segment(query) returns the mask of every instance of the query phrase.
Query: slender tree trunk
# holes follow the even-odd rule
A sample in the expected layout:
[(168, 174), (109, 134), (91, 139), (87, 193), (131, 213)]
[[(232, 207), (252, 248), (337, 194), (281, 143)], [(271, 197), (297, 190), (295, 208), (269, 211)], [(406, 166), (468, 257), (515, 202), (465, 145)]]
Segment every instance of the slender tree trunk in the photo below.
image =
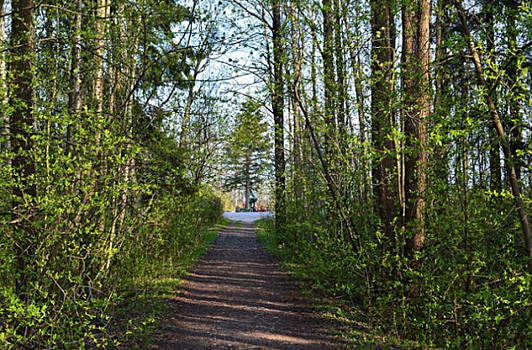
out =
[[(360, 50), (358, 53), (355, 45), (356, 41), (347, 16), (347, 10), (343, 15), (342, 19), (347, 33), (347, 44), (351, 66), (352, 77), (355, 93), (355, 101), (357, 106), (359, 142), (364, 145), (368, 139), (367, 134), (368, 130), (365, 106), (366, 102), (363, 82), (364, 84), (361, 63)], [(370, 151), (368, 147), (363, 146), (361, 153), (362, 157), (358, 161), (362, 168), (362, 179), (360, 197), (361, 204), (365, 204), (369, 202), (371, 197), (370, 166), (368, 162), (368, 155)], [(350, 121), (349, 131), (352, 135), (356, 135), (356, 131), (354, 127), (354, 123)]]
[[(438, 0), (437, 3), (435, 28), (436, 36), (435, 61), (436, 63), (434, 69), (435, 74), (434, 81), (435, 92), (434, 95), (434, 109), (435, 117), (431, 125), (437, 125), (440, 120), (446, 120), (449, 112), (449, 88), (450, 86), (449, 71), (444, 63), (449, 54), (446, 44), (448, 37), (450, 21), (448, 9), (450, 0)], [(449, 158), (446, 145), (433, 145), (432, 159), (431, 163), (438, 171), (431, 174), (437, 183), (447, 184), (449, 175)], [(448, 195), (448, 191), (441, 187), (441, 193), (442, 198)]]
[(11, 58), (9, 70), (12, 77), (12, 87), (10, 104), (13, 109), (10, 122), (11, 130), (11, 149), (14, 153), (12, 164), (14, 173), (17, 181), (13, 188), (14, 198), (14, 221), (16, 225), (17, 242), (15, 244), (17, 273), (16, 284), (16, 292), (23, 298), (27, 297), (25, 292), (31, 277), (29, 271), (35, 248), (35, 239), (32, 232), (30, 223), (32, 214), (29, 208), (33, 203), (33, 199), (36, 195), (36, 187), (32, 178), (36, 171), (34, 163), (30, 156), (32, 148), (32, 131), (34, 126), (33, 103), (33, 77), (34, 55), (34, 5), (33, 0), (12, 0)]
[(346, 29), (349, 54), (350, 61), (351, 63), (352, 77), (354, 81), (355, 95), (359, 120), (359, 134), (360, 142), (363, 143), (367, 141), (366, 132), (366, 116), (364, 107), (365, 103), (365, 99), (362, 74), (360, 64), (361, 61), (360, 54), (356, 52), (354, 43), (356, 42), (346, 13), (343, 13), (343, 22)]
[(245, 209), (246, 211), (251, 209), (250, 205), (251, 193), (251, 161), (249, 157), (250, 156), (246, 156), (245, 165), (245, 186), (244, 191), (245, 189)]
[[(303, 133), (304, 129), (304, 124), (302, 121), (301, 110), (292, 94), (293, 116), (293, 128), (292, 153), (293, 157), (292, 164), (292, 174), (294, 190), (293, 194), (297, 205), (305, 205), (304, 195), (307, 191), (306, 185), (306, 181), (303, 181), (303, 175), (304, 147), (303, 143), (304, 137)], [(293, 70), (292, 84), (300, 79), (302, 72), (302, 60), (304, 49), (304, 43), (302, 30), (296, 15), (296, 9), (293, 3), (290, 3), (291, 36), (292, 46), (292, 72)]]
[[(106, 23), (108, 12), (108, 0), (98, 0), (96, 9), (95, 30), (95, 44), (94, 67), (95, 75), (93, 89), (93, 96), (95, 111), (98, 116), (102, 115), (104, 107), (104, 76), (105, 68), (104, 61), (105, 49)], [(98, 144), (101, 141), (97, 140)]]
[[(508, 0), (507, 15), (507, 42), (509, 57), (508, 64), (506, 69), (508, 76), (508, 85), (510, 89), (509, 96), (509, 118), (508, 123), (510, 132), (509, 135), (509, 140), (517, 178), (519, 181), (521, 177), (522, 158), (521, 153), (525, 147), (523, 140), (523, 120), (521, 110), (522, 100), (530, 93), (523, 87), (525, 83), (520, 82), (518, 62), (518, 49), (517, 44), (518, 42), (517, 15), (519, 11), (519, 1), (515, 0)], [(523, 62), (527, 59), (523, 57)]]
[[(502, 172), (500, 154), (500, 144), (497, 131), (495, 125), (491, 124), (489, 131), (490, 143), (489, 149), (490, 159), (490, 190), (500, 192), (502, 189)], [(486, 39), (487, 55), (491, 60), (495, 61), (496, 50), (495, 43), (495, 35), (496, 35), (494, 14), (495, 10), (495, 4), (486, 2), (484, 5), (484, 9), (486, 21), (487, 41)], [(486, 82), (489, 86), (488, 93), (493, 95), (496, 82), (495, 79), (491, 79), (487, 78)], [(495, 104), (497, 103), (495, 98), (492, 97)]]
[(10, 72), (13, 78), (12, 93), (12, 102), (13, 110), (10, 124), (12, 133), (11, 145), (15, 155), (12, 163), (15, 173), (20, 174), (21, 181), (14, 189), (15, 196), (20, 203), (31, 201), (30, 197), (35, 196), (36, 190), (35, 185), (30, 183), (30, 178), (35, 172), (35, 167), (29, 156), (32, 146), (31, 136), (34, 123), (33, 108), (33, 76), (34, 54), (34, 28), (33, 24), (34, 8), (33, 0), (13, 0), (12, 5), (12, 16), (11, 51)]
[(273, 21), (272, 25), (273, 47), (273, 72), (272, 107), (274, 122), (274, 156), (275, 178), (276, 219), (278, 229), (284, 226), (285, 218), (285, 196), (286, 188), (284, 138), (284, 89), (283, 68), (284, 52), (282, 42), (281, 4), (280, 0), (273, 1)]
[(347, 231), (347, 237), (354, 250), (358, 250), (361, 244), (359, 236), (356, 235), (356, 231), (347, 209), (342, 198), (341, 190), (331, 173), (329, 166), (318, 140), (317, 133), (312, 124), (309, 112), (305, 109), (299, 93), (299, 83), (297, 80), (294, 84), (294, 96), (301, 109), (302, 113), (305, 118), (306, 126), (309, 132), (312, 144), (316, 153), (324, 175), (328, 191), (331, 197), (333, 207), (338, 214)]
[[(134, 132), (133, 127), (134, 123), (133, 106), (133, 91), (136, 85), (137, 73), (137, 57), (139, 46), (140, 19), (137, 23), (135, 18), (121, 20), (117, 22), (116, 35), (114, 39), (121, 41), (114, 46), (114, 56), (113, 67), (117, 67), (124, 66), (123, 70), (119, 71), (115, 68), (116, 72), (115, 85), (115, 92), (120, 98), (118, 105), (123, 109), (114, 113), (121, 113), (124, 121), (126, 135), (128, 140), (132, 140)], [(127, 157), (124, 164), (119, 170), (124, 187), (118, 197), (114, 208), (113, 221), (109, 233), (107, 244), (107, 259), (105, 267), (106, 271), (110, 269), (115, 252), (123, 240), (123, 236), (128, 229), (124, 227), (127, 211), (127, 207), (128, 201), (132, 195), (128, 190), (130, 183), (134, 177), (135, 169), (135, 160), (129, 156), (132, 146), (131, 142), (127, 141), (123, 151)], [(116, 10), (117, 15), (125, 12), (125, 4), (121, 4)], [(110, 106), (111, 110), (115, 109), (111, 101)], [(127, 51), (123, 44), (128, 42)]]
[[(7, 82), (7, 71), (6, 56), (3, 50), (0, 54), (0, 152), (10, 148), (9, 135), (9, 119), (4, 108), (4, 107), (8, 105)], [(4, 0), (0, 0), (0, 44), (2, 48), (7, 39), (6, 37), (5, 24), (5, 4)]]
[[(498, 134), (503, 150), (505, 157), (505, 164), (507, 176), (509, 181), (521, 224), (526, 249), (529, 257), (528, 266), (529, 273), (532, 273), (532, 233), (528, 214), (524, 206), (523, 200), (521, 196), (521, 190), (514, 164), (513, 156), (511, 146), (498, 113), (495, 103), (489, 94), (483, 94), (486, 101), (492, 121), (497, 129)], [(478, 52), (469, 27), (465, 10), (463, 8), (461, 0), (453, 0), (461, 22), (461, 28), (464, 36), (467, 41), (475, 69), (476, 77), (478, 86), (485, 91), (489, 90), (485, 79), (480, 56)]]
[(197, 56), (194, 66), (192, 74), (192, 79), (188, 82), (189, 84), (188, 88), (187, 95), (186, 103), (181, 123), (181, 130), (179, 146), (182, 148), (186, 148), (187, 146), (188, 133), (191, 114), (193, 104), (196, 98), (196, 92), (194, 91), (196, 84), (197, 77), (200, 73), (200, 69), (202, 64), (202, 59)]
[(392, 136), (394, 121), (394, 77), (395, 43), (394, 17), (388, 0), (373, 0), (371, 4), (372, 22), (372, 74), (374, 81), (372, 88), (372, 132), (373, 148), (377, 154), (373, 166), (373, 183), (375, 183), (376, 210), (382, 222), (386, 236), (392, 241), (395, 236), (393, 226), (393, 222), (396, 215), (394, 207), (394, 190), (393, 186), (395, 173), (394, 160), (394, 144)]
[[(108, 30), (107, 22), (110, 15), (109, 0), (97, 0), (94, 14), (94, 51), (91, 67), (94, 73), (92, 85), (92, 106), (95, 115), (88, 115), (96, 120), (88, 122), (96, 127), (94, 138), (95, 150), (95, 162), (91, 164), (90, 172), (85, 179), (88, 183), (86, 197), (89, 198), (94, 194), (103, 196), (104, 188), (113, 185), (110, 181), (108, 165), (105, 158), (108, 154), (102, 139), (105, 97), (105, 77), (106, 67), (105, 63), (106, 55), (105, 47)], [(85, 215), (98, 224), (95, 232), (85, 232), (79, 235), (81, 250), (81, 254), (87, 256), (83, 273), (83, 284), (86, 288), (85, 292), (87, 297), (92, 293), (91, 288), (93, 281), (99, 279), (105, 271), (105, 265), (98, 259), (104, 255), (94, 254), (106, 249), (106, 237), (110, 232), (109, 219), (113, 213), (112, 209), (108, 211), (102, 211), (98, 205), (90, 205)], [(112, 91), (108, 99), (112, 96)]]
[[(81, 48), (82, 16), (82, 0), (77, 0), (76, 5), (76, 11), (74, 21), (73, 30), (74, 32), (71, 53), (70, 78), (69, 86), (68, 103), (69, 113), (74, 114), (79, 113), (82, 107), (81, 84)], [(67, 131), (67, 148), (71, 147), (73, 130), (74, 126), (69, 124)]]
[(428, 144), (427, 127), (431, 104), (429, 68), (430, 62), (430, 0), (418, 0), (414, 1), (405, 1), (402, 9), (403, 23), (403, 46), (402, 61), (403, 67), (402, 82), (404, 131), (406, 140), (405, 177), (405, 200), (406, 208), (404, 225), (408, 233), (406, 241), (406, 254), (423, 249), (425, 239), (426, 200), (428, 181)]
[(341, 133), (341, 140), (344, 140), (344, 137), (347, 131), (348, 117), (348, 97), (346, 77), (346, 71), (344, 55), (345, 40), (344, 37), (344, 31), (342, 27), (342, 15), (344, 11), (343, 0), (334, 0), (334, 51), (336, 70), (336, 99), (337, 119), (339, 130)]
[(325, 127), (325, 140), (324, 144), (326, 161), (330, 163), (332, 159), (332, 149), (336, 140), (336, 136), (337, 126), (336, 122), (337, 112), (337, 92), (336, 83), (337, 79), (336, 75), (334, 59), (334, 18), (333, 4), (332, 0), (322, 0), (323, 31), (323, 46), (322, 50), (323, 70), (324, 92), (324, 100), (325, 107), (324, 111)]
[(341, 191), (343, 205), (350, 209), (349, 203), (350, 199), (348, 194), (349, 192), (348, 183), (346, 174), (351, 170), (349, 155), (348, 127), (350, 118), (349, 113), (349, 104), (346, 75), (346, 66), (344, 49), (345, 45), (345, 28), (342, 27), (342, 16), (345, 11), (344, 0), (334, 0), (333, 4), (334, 32), (334, 61), (336, 70), (335, 95), (335, 110), (337, 111), (336, 122), (337, 127), (336, 134), (336, 149), (337, 149), (334, 163), (336, 168), (335, 172), (338, 174), (338, 181)]

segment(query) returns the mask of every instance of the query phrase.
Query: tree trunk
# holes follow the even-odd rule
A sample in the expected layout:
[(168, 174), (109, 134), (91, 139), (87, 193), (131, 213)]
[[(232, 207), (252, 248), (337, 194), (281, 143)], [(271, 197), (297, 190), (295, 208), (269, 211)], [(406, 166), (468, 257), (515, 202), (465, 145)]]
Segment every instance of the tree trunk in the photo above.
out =
[[(360, 204), (365, 204), (369, 202), (372, 195), (370, 169), (371, 164), (368, 164), (368, 155), (371, 150), (364, 146), (368, 138), (367, 136), (368, 130), (365, 106), (366, 97), (363, 84), (364, 84), (361, 65), (361, 50), (357, 50), (356, 41), (346, 12), (344, 11), (342, 20), (347, 34), (347, 45), (349, 53), (350, 65), (354, 88), (355, 100), (357, 106), (359, 143), (363, 146), (361, 153), (361, 157), (357, 160), (362, 168), (362, 180), (360, 185), (361, 189), (359, 196)], [(349, 130), (350, 135), (356, 135), (356, 132), (353, 121), (350, 121)]]
[[(302, 120), (300, 107), (292, 96), (293, 115), (292, 122), (293, 126), (292, 151), (293, 158), (292, 161), (292, 175), (293, 197), (297, 204), (305, 206), (304, 195), (307, 192), (306, 181), (302, 181), (303, 177), (302, 175), (304, 160), (304, 155), (305, 145), (303, 144), (304, 138), (304, 124)], [(296, 14), (296, 9), (294, 4), (290, 2), (290, 11), (292, 50), (292, 69), (293, 75), (292, 80), (292, 84), (299, 80), (302, 74), (304, 43), (302, 30)]]
[(100, 117), (103, 112), (104, 100), (104, 75), (105, 67), (104, 63), (105, 45), (106, 25), (105, 23), (107, 19), (108, 9), (108, 5), (107, 0), (98, 0), (96, 9), (95, 30), (95, 45), (94, 64), (95, 78), (94, 76), (93, 95), (94, 105), (96, 114)]
[(325, 126), (325, 140), (324, 144), (326, 161), (330, 163), (332, 150), (334, 146), (335, 138), (337, 127), (336, 123), (337, 109), (337, 100), (336, 75), (334, 59), (334, 17), (333, 4), (332, 0), (322, 0), (323, 31), (323, 46), (322, 50), (323, 70), (324, 94), (324, 102), (325, 108), (324, 112)]
[[(435, 89), (434, 96), (434, 110), (435, 118), (430, 125), (436, 125), (442, 121), (448, 120), (450, 92), (450, 74), (449, 70), (444, 63), (448, 57), (449, 53), (446, 43), (449, 36), (449, 27), (451, 21), (449, 17), (449, 9), (450, 0), (438, 0), (437, 3), (435, 28), (436, 38), (434, 76), (434, 85)], [(448, 184), (449, 174), (449, 157), (446, 144), (436, 144), (432, 153), (432, 157), (431, 166), (439, 170), (431, 174), (435, 182), (442, 184)], [(438, 186), (442, 190), (439, 192), (443, 199), (449, 194), (442, 186)]]
[[(502, 174), (500, 154), (500, 144), (497, 131), (495, 125), (491, 124), (489, 133), (490, 143), (489, 147), (490, 161), (490, 190), (500, 192), (502, 189)], [(496, 36), (494, 13), (495, 4), (485, 3), (484, 12), (485, 12), (487, 37), (486, 43), (487, 51), (486, 55), (495, 62), (496, 49), (495, 44)], [(485, 81), (489, 85), (488, 93), (493, 94), (495, 85), (497, 79), (490, 79)], [(494, 71), (493, 78), (498, 74)], [(496, 99), (492, 97), (495, 104), (496, 104)]]
[(196, 81), (200, 72), (202, 62), (202, 58), (195, 58), (195, 62), (192, 74), (192, 79), (188, 83), (189, 85), (187, 90), (187, 94), (186, 103), (181, 123), (181, 130), (179, 146), (182, 148), (187, 148), (187, 144), (190, 120), (193, 104), (196, 98), (195, 85), (196, 87)]
[(404, 133), (406, 141), (405, 146), (405, 202), (404, 225), (408, 234), (406, 241), (406, 254), (408, 255), (423, 248), (425, 240), (426, 200), (428, 181), (428, 170), (427, 127), (431, 104), (429, 68), (430, 62), (430, 0), (405, 1), (402, 9), (403, 25), (402, 81)]
[(336, 98), (337, 120), (338, 126), (341, 133), (341, 140), (344, 140), (344, 137), (347, 131), (348, 117), (349, 113), (348, 106), (348, 95), (346, 77), (346, 68), (344, 56), (344, 49), (345, 45), (344, 32), (341, 27), (342, 21), (342, 15), (344, 11), (343, 0), (334, 0), (334, 52), (336, 68)]
[[(519, 2), (516, 0), (508, 0), (507, 13), (507, 30), (508, 62), (506, 70), (508, 75), (507, 80), (507, 84), (509, 88), (509, 115), (508, 124), (510, 132), (509, 139), (517, 180), (521, 179), (522, 156), (521, 155), (525, 147), (523, 140), (523, 119), (521, 109), (523, 103), (523, 99), (526, 99), (529, 93), (524, 87), (526, 83), (521, 82), (520, 73), (521, 70), (518, 65), (520, 58), (516, 56), (520, 54), (517, 46), (518, 40), (517, 17), (519, 10)], [(522, 61), (527, 61), (526, 57), (522, 57)]]
[[(69, 84), (68, 105), (69, 112), (72, 114), (76, 114), (80, 111), (82, 106), (81, 91), (81, 43), (82, 21), (82, 0), (77, 0), (76, 7), (76, 11), (73, 29), (74, 33), (73, 38), (71, 53), (70, 80)], [(72, 142), (73, 125), (68, 125), (67, 130), (67, 148), (70, 147)]]
[(395, 173), (394, 160), (394, 144), (392, 136), (394, 121), (394, 77), (395, 43), (394, 17), (388, 0), (373, 0), (371, 4), (372, 49), (371, 56), (372, 75), (374, 79), (371, 92), (372, 96), (371, 103), (372, 117), (372, 132), (373, 148), (377, 154), (373, 166), (373, 183), (375, 183), (375, 191), (376, 203), (375, 210), (381, 219), (385, 233), (390, 240), (394, 239), (393, 221), (396, 215), (394, 207), (394, 182), (393, 178)]
[[(525, 208), (523, 200), (521, 196), (521, 190), (514, 164), (511, 146), (498, 113), (495, 103), (489, 94), (483, 94), (486, 101), (493, 122), (498, 133), (505, 157), (505, 164), (507, 176), (509, 181), (521, 224), (526, 249), (529, 257), (528, 266), (529, 273), (532, 273), (532, 233), (529, 218)], [(463, 34), (468, 43), (469, 49), (471, 53), (471, 57), (475, 68), (476, 77), (478, 86), (485, 91), (489, 90), (485, 79), (481, 60), (471, 33), (467, 19), (466, 11), (463, 8), (461, 0), (455, 0), (454, 3), (459, 15)]]
[(366, 134), (366, 119), (364, 106), (365, 102), (365, 98), (363, 86), (363, 78), (362, 78), (360, 53), (356, 52), (354, 43), (355, 39), (345, 12), (342, 17), (347, 34), (347, 40), (352, 73), (352, 79), (354, 80), (355, 96), (357, 107), (357, 111), (359, 119), (359, 138), (361, 143), (365, 143), (367, 139)]
[(274, 152), (275, 184), (276, 216), (277, 229), (281, 229), (285, 221), (285, 193), (286, 189), (284, 139), (284, 91), (283, 66), (284, 52), (282, 43), (281, 0), (275, 0), (273, 3), (273, 21), (272, 25), (273, 47), (273, 71), (272, 107), (274, 122)]
[[(0, 152), (5, 149), (9, 149), (9, 121), (5, 112), (4, 107), (8, 105), (7, 82), (7, 70), (5, 53), (2, 51), (0, 54)], [(5, 21), (4, 0), (0, 0), (0, 45), (4, 46), (3, 45), (6, 40)]]
[(15, 173), (20, 175), (20, 183), (15, 186), (14, 193), (19, 203), (32, 201), (29, 197), (35, 196), (36, 192), (35, 185), (30, 183), (30, 178), (35, 172), (35, 167), (29, 156), (32, 146), (31, 136), (34, 123), (33, 108), (33, 76), (34, 54), (34, 29), (33, 25), (34, 7), (33, 0), (13, 0), (12, 5), (12, 23), (11, 44), (12, 48), (10, 72), (13, 78), (11, 105), (13, 106), (13, 110), (10, 124), (12, 133), (11, 142), (12, 149), (15, 154), (12, 164)]
[(34, 7), (33, 0), (12, 0), (12, 17), (10, 74), (12, 78), (12, 87), (10, 104), (13, 109), (10, 122), (11, 130), (11, 149), (15, 154), (12, 162), (13, 173), (18, 177), (13, 189), (14, 198), (13, 211), (14, 215), (13, 220), (16, 224), (16, 232), (17, 240), (15, 244), (17, 273), (16, 284), (16, 293), (23, 298), (27, 297), (26, 291), (31, 275), (29, 271), (35, 248), (35, 239), (28, 222), (31, 218), (31, 206), (36, 195), (36, 188), (32, 178), (35, 173), (35, 166), (30, 156), (32, 148), (32, 131), (34, 126), (33, 105), (33, 77), (34, 55)]

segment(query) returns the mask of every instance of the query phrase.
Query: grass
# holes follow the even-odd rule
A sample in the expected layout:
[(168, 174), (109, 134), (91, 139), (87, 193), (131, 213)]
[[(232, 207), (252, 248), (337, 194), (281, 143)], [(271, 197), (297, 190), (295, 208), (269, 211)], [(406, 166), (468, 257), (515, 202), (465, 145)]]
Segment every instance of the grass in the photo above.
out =
[(131, 290), (121, 296), (115, 306), (114, 322), (111, 327), (111, 332), (117, 335), (115, 340), (117, 344), (116, 349), (139, 350), (149, 348), (149, 344), (153, 343), (155, 337), (166, 315), (166, 301), (174, 295), (176, 290), (182, 285), (183, 278), (194, 264), (202, 257), (215, 241), (220, 231), (229, 224), (230, 220), (222, 219), (220, 223), (214, 227), (205, 230), (200, 244), (181, 258), (177, 267), (167, 268), (160, 266), (163, 273), (154, 278), (145, 277), (138, 285), (137, 290)]
[(424, 349), (418, 343), (407, 342), (390, 335), (381, 334), (363, 312), (354, 307), (347, 297), (332, 294), (327, 291), (312, 287), (317, 284), (312, 275), (317, 275), (317, 271), (309, 271), (309, 266), (295, 256), (288, 246), (281, 243), (275, 233), (273, 219), (265, 219), (257, 222), (257, 235), (258, 239), (269, 253), (276, 257), (285, 270), (295, 277), (300, 283), (303, 293), (311, 298), (322, 316), (334, 322), (339, 327), (336, 331), (337, 335), (359, 349), (363, 350), (368, 349), (392, 350), (405, 349)]
[[(228, 225), (232, 221), (225, 219), (218, 225), (204, 232), (204, 242), (180, 262), (180, 269), (167, 269), (167, 274), (154, 279), (149, 279), (145, 281), (141, 289), (122, 299), (118, 306), (115, 318), (118, 322), (115, 326), (119, 336), (117, 349), (138, 350), (149, 348), (153, 341), (166, 315), (166, 301), (171, 298), (183, 282), (182, 278), (198, 259), (200, 259), (214, 242), (220, 230)], [(403, 342), (399, 339), (389, 336), (384, 336), (371, 326), (364, 314), (351, 306), (348, 300), (329, 295), (311, 287), (312, 283), (310, 279), (312, 275), (303, 264), (290, 259), (290, 253), (286, 246), (278, 244), (277, 240), (273, 232), (273, 219), (265, 219), (257, 222), (258, 229), (257, 234), (259, 240), (270, 253), (278, 258), (285, 269), (301, 282), (302, 292), (311, 297), (323, 317), (331, 320), (338, 326), (337, 335), (355, 345), (357, 349), (365, 350), (376, 349), (386, 350), (409, 349), (423, 349), (415, 344)], [(243, 226), (241, 222), (236, 222), (235, 227)]]

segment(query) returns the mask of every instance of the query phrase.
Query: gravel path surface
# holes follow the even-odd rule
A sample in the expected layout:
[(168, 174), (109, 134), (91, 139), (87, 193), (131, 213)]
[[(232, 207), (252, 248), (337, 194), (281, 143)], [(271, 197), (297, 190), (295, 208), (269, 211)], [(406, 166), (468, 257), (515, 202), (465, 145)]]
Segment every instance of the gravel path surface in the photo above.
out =
[(267, 350), (282, 349), (320, 350), (347, 349), (346, 345), (333, 336), (334, 325), (320, 317), (312, 308), (307, 300), (298, 292), (295, 281), (278, 267), (256, 240), (254, 223), (243, 221), (232, 225), (221, 232), (215, 244), (189, 275), (181, 290), (169, 303), (169, 316), (152, 350), (253, 349)]

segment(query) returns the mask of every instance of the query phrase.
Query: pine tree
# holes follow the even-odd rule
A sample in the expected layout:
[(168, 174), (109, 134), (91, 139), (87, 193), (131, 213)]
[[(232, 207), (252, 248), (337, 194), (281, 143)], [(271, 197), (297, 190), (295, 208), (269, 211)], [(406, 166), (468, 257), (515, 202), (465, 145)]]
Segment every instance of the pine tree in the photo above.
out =
[(249, 209), (251, 191), (262, 183), (267, 173), (269, 166), (268, 158), (270, 157), (270, 140), (268, 136), (268, 125), (263, 119), (262, 113), (260, 111), (261, 105), (256, 101), (248, 99), (242, 106), (235, 119), (235, 126), (228, 139), (226, 150), (227, 168), (224, 175), (226, 188), (230, 190), (243, 189), (245, 194), (245, 201), (246, 209)]

